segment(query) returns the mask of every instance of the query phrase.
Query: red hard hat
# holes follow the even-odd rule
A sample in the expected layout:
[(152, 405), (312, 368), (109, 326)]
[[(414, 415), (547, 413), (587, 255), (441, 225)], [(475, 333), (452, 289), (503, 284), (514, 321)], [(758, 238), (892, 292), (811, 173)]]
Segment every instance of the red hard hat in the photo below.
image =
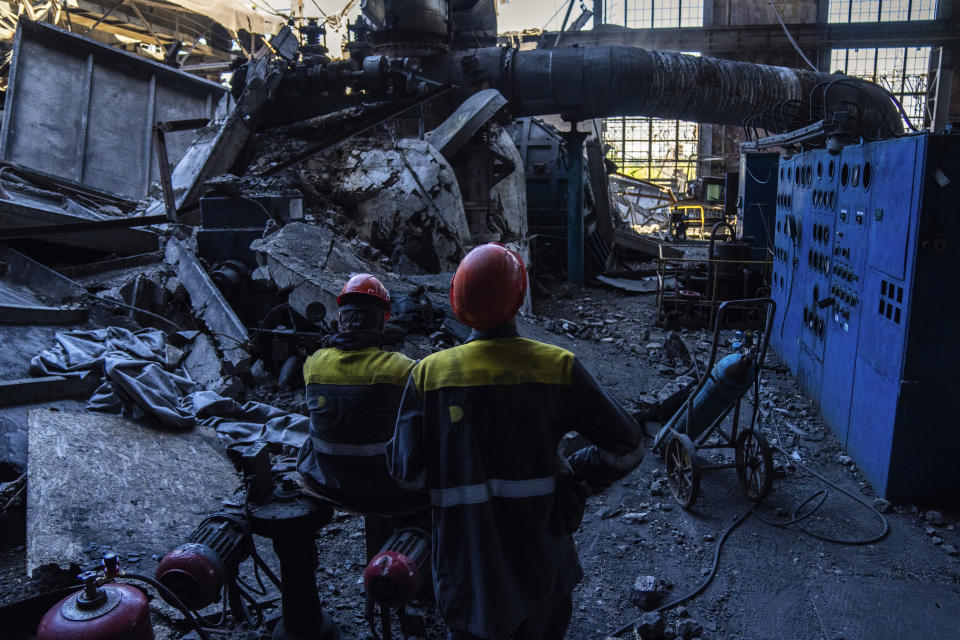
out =
[(337, 299), (338, 306), (341, 306), (347, 302), (346, 296), (357, 295), (371, 296), (381, 301), (386, 306), (386, 316), (389, 320), (391, 302), (389, 293), (380, 280), (370, 274), (358, 274), (351, 277), (344, 285)]
[(450, 298), (452, 309), (459, 320), (470, 327), (481, 330), (494, 329), (507, 323), (521, 307), (526, 293), (527, 282), (526, 269), (520, 256), (499, 243), (491, 243), (475, 247), (461, 262), (451, 283)]

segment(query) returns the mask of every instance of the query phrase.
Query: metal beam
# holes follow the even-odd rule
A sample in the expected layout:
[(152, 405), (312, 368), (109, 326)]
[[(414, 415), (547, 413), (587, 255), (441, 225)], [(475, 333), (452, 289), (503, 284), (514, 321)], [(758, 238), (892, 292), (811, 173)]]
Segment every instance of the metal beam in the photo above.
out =
[(583, 171), (584, 142), (588, 134), (576, 130), (574, 122), (571, 131), (562, 134), (567, 144), (567, 159), (568, 163), (567, 176), (568, 185), (567, 204), (567, 282), (581, 288), (584, 283), (584, 214)]
[(27, 404), (77, 397), (87, 397), (103, 382), (99, 375), (89, 371), (78, 377), (51, 376), (0, 381), (0, 406)]
[[(114, 23), (108, 20), (100, 23), (94, 31), (108, 33), (129, 38), (143, 42), (149, 42), (153, 39), (147, 32), (141, 31), (135, 24), (126, 22)], [(230, 57), (228, 52), (214, 49), (208, 45), (195, 46), (196, 51), (210, 57), (222, 59)], [(95, 20), (87, 15), (70, 10), (71, 21), (78, 26), (90, 26), (94, 24)], [(83, 35), (92, 36), (88, 31)]]
[[(651, 49), (674, 51), (698, 51), (705, 55), (734, 54), (742, 58), (746, 52), (765, 51), (782, 48), (788, 44), (780, 25), (761, 25), (713, 26), (694, 28), (629, 29), (607, 24), (600, 28), (587, 31), (565, 33), (561, 43), (562, 47), (579, 46), (622, 45)], [(789, 30), (805, 49), (826, 49), (834, 47), (878, 47), (926, 45), (955, 47), (960, 45), (960, 20), (950, 20), (833, 24), (804, 23), (788, 25)], [(513, 37), (504, 43), (527, 42), (539, 42), (541, 48), (550, 48), (557, 39), (557, 33), (546, 32), (541, 35)]]

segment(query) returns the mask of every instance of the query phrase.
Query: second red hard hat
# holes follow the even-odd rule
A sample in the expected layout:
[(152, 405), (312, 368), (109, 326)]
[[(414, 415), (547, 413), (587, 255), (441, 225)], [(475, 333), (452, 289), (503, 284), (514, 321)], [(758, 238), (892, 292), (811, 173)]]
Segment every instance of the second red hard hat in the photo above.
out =
[(526, 269), (519, 255), (498, 243), (491, 243), (475, 247), (461, 262), (451, 283), (450, 298), (452, 309), (459, 320), (470, 327), (481, 330), (490, 330), (503, 325), (511, 320), (523, 304), (527, 286)]

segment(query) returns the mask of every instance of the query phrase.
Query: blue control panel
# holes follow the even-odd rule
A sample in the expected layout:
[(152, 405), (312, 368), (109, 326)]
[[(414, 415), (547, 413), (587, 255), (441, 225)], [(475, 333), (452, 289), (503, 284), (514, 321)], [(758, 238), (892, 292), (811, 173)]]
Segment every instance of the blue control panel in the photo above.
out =
[(960, 378), (960, 293), (955, 279), (960, 272), (960, 135), (948, 133), (915, 135), (845, 147), (837, 156), (818, 149), (781, 158), (779, 165), (771, 290), (778, 307), (770, 342), (797, 379), (804, 392), (818, 404), (825, 419), (880, 496), (900, 502), (960, 508), (960, 389), (955, 388)]

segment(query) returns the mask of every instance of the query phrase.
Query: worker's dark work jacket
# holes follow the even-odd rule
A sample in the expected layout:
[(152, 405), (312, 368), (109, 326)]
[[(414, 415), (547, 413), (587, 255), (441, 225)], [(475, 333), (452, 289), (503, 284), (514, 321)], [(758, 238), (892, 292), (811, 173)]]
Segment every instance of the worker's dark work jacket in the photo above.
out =
[(307, 359), (304, 366), (307, 404), (310, 414), (310, 436), (301, 448), (297, 468), (316, 491), (347, 508), (365, 513), (388, 515), (406, 511), (409, 504), (418, 502), (425, 507), (425, 494), (416, 495), (399, 487), (388, 474), (384, 452), (386, 442), (392, 437), (404, 386), (414, 362), (402, 354), (384, 351), (379, 346), (379, 334), (348, 333), (335, 335), (327, 348), (321, 349)]
[(571, 535), (563, 530), (555, 492), (557, 484), (558, 444), (564, 434), (575, 429), (598, 446), (589, 456), (595, 459), (580, 471), (591, 474), (599, 463), (607, 476), (593, 483), (621, 478), (640, 462), (641, 428), (605, 393), (570, 351), (518, 337), (512, 325), (491, 332), (475, 333), (469, 343), (428, 356), (414, 367), (404, 393), (395, 435), (386, 448), (391, 475), (410, 490), (428, 489), (433, 510), (433, 562), (435, 592), (447, 627), (491, 639), (508, 638), (529, 615), (572, 592), (582, 573)]

